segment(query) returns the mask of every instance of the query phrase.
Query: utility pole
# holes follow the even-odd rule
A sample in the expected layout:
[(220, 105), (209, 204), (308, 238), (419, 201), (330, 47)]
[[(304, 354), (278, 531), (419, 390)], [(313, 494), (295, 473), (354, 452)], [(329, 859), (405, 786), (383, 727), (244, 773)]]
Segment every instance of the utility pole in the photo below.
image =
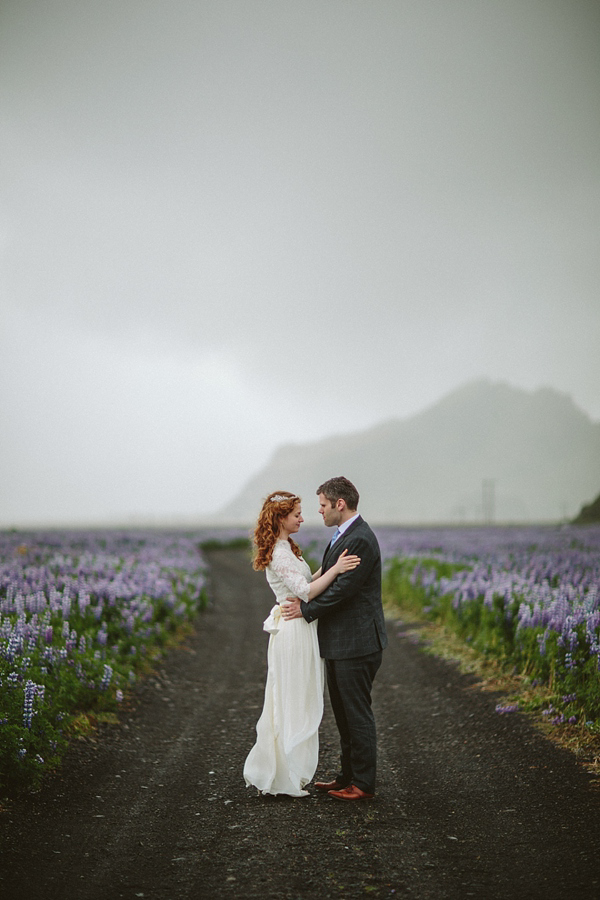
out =
[(495, 479), (482, 479), (482, 507), (484, 524), (490, 525), (494, 522), (495, 512)]

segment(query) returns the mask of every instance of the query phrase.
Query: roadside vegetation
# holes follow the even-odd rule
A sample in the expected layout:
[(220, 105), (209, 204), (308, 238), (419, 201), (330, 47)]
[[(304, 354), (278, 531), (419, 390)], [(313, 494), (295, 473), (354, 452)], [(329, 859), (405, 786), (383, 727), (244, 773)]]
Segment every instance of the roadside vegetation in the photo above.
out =
[(438, 655), (458, 659), (464, 669), (479, 674), (484, 688), (505, 693), (507, 699), (496, 706), (499, 715), (519, 711), (530, 713), (550, 736), (582, 754), (598, 769), (600, 750), (600, 529), (480, 529), (470, 545), (469, 531), (430, 530), (432, 552), (427, 553), (426, 531), (421, 531), (421, 551), (395, 554), (388, 549), (383, 593), (387, 606), (401, 616), (410, 637)]
[(118, 707), (140, 674), (150, 671), (160, 655), (190, 629), (191, 620), (206, 602), (205, 565), (195, 540), (178, 534), (109, 531), (103, 532), (14, 532), (0, 535), (0, 790), (5, 791), (38, 786), (45, 772), (56, 767), (72, 735), (91, 732), (98, 721), (115, 721)]

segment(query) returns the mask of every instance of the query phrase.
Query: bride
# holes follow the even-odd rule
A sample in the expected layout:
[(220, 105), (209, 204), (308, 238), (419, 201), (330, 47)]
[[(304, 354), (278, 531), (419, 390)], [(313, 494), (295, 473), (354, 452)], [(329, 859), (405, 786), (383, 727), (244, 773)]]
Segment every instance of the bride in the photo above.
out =
[(264, 794), (284, 794), (297, 797), (308, 796), (305, 786), (313, 777), (318, 761), (318, 731), (323, 711), (324, 671), (317, 638), (317, 621), (308, 624), (302, 617), (285, 621), (281, 615), (279, 605), (292, 595), (307, 601), (323, 592), (339, 574), (352, 570), (360, 563), (360, 557), (341, 554), (335, 566), (322, 575), (320, 570), (312, 575), (291, 535), (297, 533), (303, 521), (300, 497), (289, 492), (281, 491), (268, 496), (262, 507), (254, 533), (255, 555), (252, 568), (266, 571), (267, 580), (277, 600), (263, 626), (270, 634), (268, 649), (268, 668), (263, 709), (256, 727), (257, 739), (246, 760), (243, 772), (247, 786), (254, 786)]

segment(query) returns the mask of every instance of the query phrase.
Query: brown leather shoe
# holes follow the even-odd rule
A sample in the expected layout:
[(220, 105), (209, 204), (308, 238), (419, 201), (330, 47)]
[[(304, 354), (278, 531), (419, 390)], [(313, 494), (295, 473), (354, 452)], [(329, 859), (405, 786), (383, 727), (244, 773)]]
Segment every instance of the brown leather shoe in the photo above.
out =
[(374, 795), (363, 791), (354, 785), (351, 785), (341, 790), (329, 790), (328, 794), (336, 799), (348, 801), (372, 799)]
[(346, 786), (336, 780), (329, 782), (315, 782), (313, 786), (317, 790), (323, 792), (329, 792), (333, 790), (337, 791), (345, 789)]

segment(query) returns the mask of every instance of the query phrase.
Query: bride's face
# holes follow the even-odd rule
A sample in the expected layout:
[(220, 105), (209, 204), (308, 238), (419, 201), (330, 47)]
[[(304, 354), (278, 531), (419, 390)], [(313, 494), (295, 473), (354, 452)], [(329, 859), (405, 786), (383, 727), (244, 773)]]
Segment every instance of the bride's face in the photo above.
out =
[(298, 502), (291, 512), (281, 521), (281, 531), (285, 533), (288, 537), (291, 534), (297, 533), (303, 521), (301, 506)]

